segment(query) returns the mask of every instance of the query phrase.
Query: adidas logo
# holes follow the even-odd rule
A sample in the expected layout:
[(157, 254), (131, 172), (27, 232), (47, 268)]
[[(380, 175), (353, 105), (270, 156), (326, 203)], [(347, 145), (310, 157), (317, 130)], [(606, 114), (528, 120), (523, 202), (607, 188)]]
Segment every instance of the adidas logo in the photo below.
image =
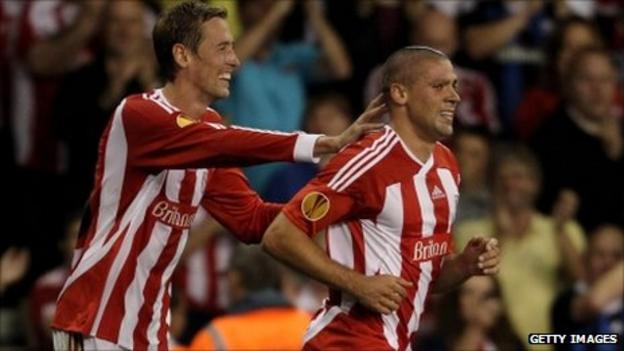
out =
[(445, 198), (446, 196), (444, 192), (436, 185), (435, 185), (431, 195), (432, 200), (436, 200), (438, 199)]

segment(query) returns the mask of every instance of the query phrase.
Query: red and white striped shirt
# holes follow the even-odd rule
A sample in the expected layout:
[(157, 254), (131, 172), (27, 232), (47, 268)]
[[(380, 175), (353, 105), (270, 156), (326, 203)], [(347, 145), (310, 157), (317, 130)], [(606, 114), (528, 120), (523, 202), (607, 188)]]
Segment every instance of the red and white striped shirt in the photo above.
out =
[(397, 311), (389, 315), (382, 315), (366, 309), (351, 296), (336, 290), (330, 290), (330, 297), (312, 322), (305, 336), (306, 349), (320, 350), (341, 348), (352, 349), (407, 349), (416, 330), (432, 285), (439, 274), (444, 256), (451, 252), (451, 227), (455, 214), (458, 197), (459, 172), (455, 158), (445, 146), (437, 142), (430, 158), (424, 164), (413, 156), (392, 128), (386, 126), (385, 131), (369, 135), (360, 141), (351, 145), (330, 161), (329, 165), (284, 208), (285, 215), (304, 232), (311, 234), (327, 228), (327, 252), (332, 259), (365, 275), (388, 274), (399, 276), (414, 283), (414, 287), (408, 290), (408, 295)]
[(200, 205), (243, 242), (259, 242), (263, 232), (280, 210), (280, 206), (265, 203), (253, 192), (239, 169), (231, 167), (271, 161), (313, 160), (313, 147), (317, 136), (303, 134), (267, 132), (223, 125), (220, 116), (213, 110), (207, 110), (200, 123), (190, 120), (164, 98), (161, 90), (128, 97), (118, 106), (101, 139), (94, 186), (83, 221), (69, 277), (59, 297), (52, 327), (104, 339), (129, 349), (140, 350), (149, 347), (167, 348), (169, 316), (170, 278), (186, 243), (189, 227)]

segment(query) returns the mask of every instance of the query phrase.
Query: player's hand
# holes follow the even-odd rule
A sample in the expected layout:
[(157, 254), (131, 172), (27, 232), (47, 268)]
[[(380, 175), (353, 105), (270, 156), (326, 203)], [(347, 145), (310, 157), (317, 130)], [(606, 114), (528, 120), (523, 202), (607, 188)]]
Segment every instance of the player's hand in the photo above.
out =
[(385, 275), (365, 276), (357, 283), (353, 293), (361, 304), (374, 311), (384, 314), (389, 314), (398, 309), (403, 299), (407, 297), (407, 288), (412, 287), (412, 283), (399, 277), (383, 274)]
[(383, 123), (378, 122), (381, 116), (388, 111), (387, 106), (384, 101), (383, 95), (380, 94), (370, 102), (366, 109), (353, 124), (337, 137), (338, 141), (339, 149), (359, 139), (363, 134), (379, 130), (385, 127)]
[(469, 276), (478, 275), (493, 275), (499, 272), (500, 256), (500, 251), (497, 239), (493, 238), (474, 237), (469, 241), (461, 254), (461, 258)]

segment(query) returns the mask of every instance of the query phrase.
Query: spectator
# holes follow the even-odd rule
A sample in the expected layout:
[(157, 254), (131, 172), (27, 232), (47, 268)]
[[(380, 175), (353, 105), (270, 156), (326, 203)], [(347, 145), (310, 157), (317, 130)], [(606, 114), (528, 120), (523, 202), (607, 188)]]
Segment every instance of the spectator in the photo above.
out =
[(461, 195), (459, 198), (455, 227), (466, 220), (472, 220), (484, 218), (490, 213), (492, 205), (492, 200), (489, 186), (491, 155), (491, 141), (488, 131), (481, 128), (465, 128), (456, 130), (453, 139), (453, 144), (455, 153), (460, 167), (461, 180), (460, 187)]
[(545, 175), (541, 208), (550, 208), (561, 188), (568, 188), (576, 192), (582, 201), (579, 209), (578, 220), (589, 232), (597, 225), (606, 221), (624, 225), (624, 145), (624, 126), (622, 122), (622, 106), (614, 106), (613, 100), (616, 89), (616, 70), (608, 52), (601, 49), (587, 48), (577, 52), (570, 61), (570, 69), (564, 81), (564, 100), (555, 113), (536, 133), (533, 142), (533, 146), (540, 159)]
[[(235, 45), (241, 64), (240, 70), (233, 77), (230, 97), (216, 107), (236, 125), (272, 130), (293, 131), (301, 127), (305, 107), (306, 84), (312, 80), (349, 78), (351, 71), (351, 63), (340, 39), (326, 20), (321, 2), (317, 0), (305, 2), (304, 11), (313, 32), (317, 37), (319, 45), (302, 41), (287, 43), (278, 41), (280, 27), (295, 5), (295, 1), (255, 0), (239, 0), (239, 13), (244, 32)], [(255, 190), (263, 191), (271, 174), (276, 168), (276, 164), (248, 169), (247, 174)]]
[(523, 346), (519, 338), (513, 332), (509, 321), (505, 313), (501, 299), (500, 289), (494, 277), (488, 276), (471, 277), (457, 289), (442, 297), (438, 302), (437, 333), (434, 337), (426, 338), (414, 349), (420, 349), (433, 351), (494, 350), (503, 350), (507, 351), (522, 350)]
[[(579, 280), (575, 286), (560, 294), (553, 306), (552, 313), (552, 321), (555, 333), (570, 334), (598, 334), (615, 333), (619, 334), (620, 345), (601, 345), (599, 350), (621, 350), (621, 341), (624, 335), (624, 311), (622, 301), (624, 294), (624, 233), (621, 228), (610, 225), (604, 225), (596, 229), (589, 241), (588, 250), (585, 258), (588, 269), (588, 273), (584, 280)], [(587, 345), (578, 345), (562, 344), (557, 346), (557, 351), (572, 350), (582, 351), (594, 349)]]
[(67, 223), (63, 237), (59, 244), (59, 249), (63, 255), (64, 259), (63, 263), (56, 267), (46, 272), (37, 279), (29, 297), (30, 316), (35, 334), (34, 348), (38, 350), (52, 350), (52, 344), (51, 331), (50, 327), (56, 306), (56, 300), (69, 273), (72, 257), (73, 250), (76, 243), (80, 226), (81, 214), (77, 213), (72, 215)]
[(568, 193), (562, 194), (552, 216), (541, 215), (535, 208), (535, 201), (538, 195), (540, 184), (540, 172), (538, 162), (527, 148), (516, 146), (501, 151), (494, 168), (494, 190), (495, 206), (491, 215), (483, 219), (465, 222), (457, 227), (456, 234), (457, 248), (463, 248), (473, 233), (483, 233), (497, 237), (501, 245), (501, 269), (498, 277), (505, 306), (516, 334), (526, 343), (528, 333), (546, 333), (551, 332), (548, 312), (560, 284), (565, 281), (561, 278), (560, 271), (564, 272), (572, 280), (577, 279), (583, 274), (580, 256), (585, 246), (585, 237), (582, 229), (574, 220), (574, 209), (576, 200)]
[(91, 63), (67, 75), (62, 84), (56, 101), (54, 113), (59, 134), (66, 144), (68, 153), (67, 188), (71, 208), (83, 206), (86, 201), (92, 186), (97, 156), (98, 141), (112, 113), (123, 97), (155, 88), (157, 84), (157, 76), (156, 65), (148, 34), (153, 26), (154, 14), (144, 1), (138, 0), (112, 2), (105, 13), (104, 32), (104, 52)]
[[(345, 97), (334, 93), (329, 93), (313, 97), (310, 101), (305, 115), (304, 126), (304, 130), (309, 133), (331, 135), (329, 136), (338, 135), (348, 127), (350, 123), (352, 113), (352, 109)], [(331, 156), (322, 157), (320, 164), (289, 164), (276, 171), (270, 179), (264, 194), (267, 201), (282, 203), (286, 202), (292, 198), (296, 192), (300, 189), (311, 179), (316, 175), (318, 171)]]
[(17, 169), (15, 185), (19, 190), (10, 201), (20, 209), (16, 214), (14, 221), (21, 224), (20, 232), (24, 234), (11, 240), (27, 242), (32, 250), (33, 258), (29, 278), (36, 276), (48, 268), (49, 263), (61, 260), (54, 250), (49, 250), (62, 234), (64, 199), (61, 188), (63, 165), (58, 138), (52, 126), (52, 106), (63, 74), (91, 59), (89, 46), (98, 30), (107, 1), (99, 0), (78, 2), (66, 0), (32, 1), (23, 4), (17, 37), (16, 64), (13, 68), (13, 90), (11, 123)]
[(541, 51), (542, 41), (547, 33), (545, 29), (548, 21), (543, 12), (544, 1), (540, 0), (532, 1), (516, 1), (497, 0), (493, 1), (477, 1), (469, 12), (463, 14), (458, 17), (464, 49), (457, 58), (459, 64), (486, 72), (496, 88), (499, 98), (498, 110), (503, 127), (508, 127), (511, 117), (522, 97), (522, 92), (528, 85), (536, 67), (544, 59)]
[(292, 307), (282, 295), (278, 288), (280, 280), (279, 270), (274, 261), (257, 247), (248, 247), (238, 246), (232, 257), (231, 267), (228, 277), (233, 305), (229, 309), (227, 315), (215, 319), (204, 329), (197, 334), (191, 345), (191, 349), (246, 350), (257, 349), (292, 350), (301, 349), (304, 333), (310, 320), (310, 315), (305, 312)]
[(570, 66), (570, 60), (574, 52), (584, 47), (601, 45), (601, 36), (591, 21), (578, 17), (570, 17), (555, 24), (555, 29), (550, 38), (546, 51), (547, 58), (538, 85), (525, 91), (524, 96), (516, 112), (514, 120), (514, 132), (524, 140), (528, 140), (543, 121), (554, 113), (560, 102), (559, 92), (562, 87), (561, 79), (567, 75), (567, 70)]
[[(460, 126), (479, 126), (484, 127), (492, 133), (500, 132), (500, 124), (496, 108), (496, 96), (488, 77), (479, 72), (468, 68), (454, 66), (459, 82), (461, 101), (457, 108), (455, 122)], [(453, 57), (458, 47), (458, 34), (455, 19), (437, 10), (426, 10), (415, 19), (410, 31), (410, 40), (412, 44), (429, 46), (444, 52), (448, 57)], [(366, 101), (370, 101), (380, 92), (382, 68), (381, 64), (373, 70), (369, 76), (364, 92)]]

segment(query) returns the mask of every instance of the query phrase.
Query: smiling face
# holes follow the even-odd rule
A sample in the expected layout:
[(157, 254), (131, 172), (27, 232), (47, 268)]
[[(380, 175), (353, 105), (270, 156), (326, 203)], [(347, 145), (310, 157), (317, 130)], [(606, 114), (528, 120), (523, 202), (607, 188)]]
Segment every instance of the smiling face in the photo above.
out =
[(212, 101), (217, 99), (229, 97), (230, 92), (229, 90), (232, 73), (240, 66), (240, 62), (237, 57), (234, 51), (234, 41), (231, 33), (225, 20), (221, 18), (215, 17), (203, 23), (201, 27), (202, 38), (195, 54), (189, 51), (188, 56), (188, 61), (186, 67), (188, 71), (187, 76), (208, 100)]
[(448, 59), (438, 58), (420, 60), (418, 69), (419, 73), (413, 81), (405, 87), (406, 96), (405, 105), (408, 117), (421, 136), (431, 141), (436, 141), (451, 136), (453, 132), (453, 120), (456, 107), (460, 100), (457, 90), (458, 80), (451, 63)]

